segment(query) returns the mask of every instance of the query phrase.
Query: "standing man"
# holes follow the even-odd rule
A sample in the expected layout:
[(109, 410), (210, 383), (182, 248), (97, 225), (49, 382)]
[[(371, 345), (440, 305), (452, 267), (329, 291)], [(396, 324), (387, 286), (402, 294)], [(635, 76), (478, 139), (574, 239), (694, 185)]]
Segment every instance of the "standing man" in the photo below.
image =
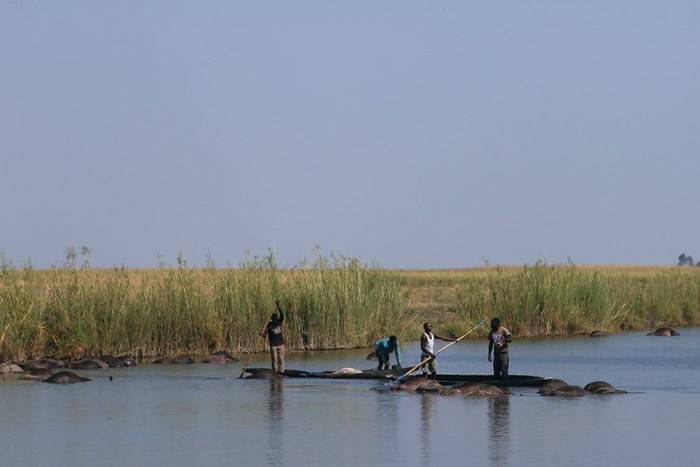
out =
[(390, 369), (389, 361), (390, 353), (394, 351), (398, 367), (401, 367), (400, 360), (400, 347), (396, 336), (392, 335), (392, 336), (379, 339), (375, 344), (375, 353), (379, 361), (378, 370), (386, 369)]
[(279, 302), (279, 300), (276, 300), (276, 306), (279, 313), (273, 313), (270, 320), (261, 334), (263, 338), (267, 334), (270, 348), (272, 370), (278, 373), (284, 373), (285, 362), (284, 361), (284, 340), (282, 330), (282, 326), (284, 319), (284, 314)]
[(512, 336), (508, 329), (502, 326), (498, 317), (491, 320), (491, 329), (489, 336), (488, 361), (492, 361), (492, 350), (493, 352), (493, 366), (494, 376), (501, 378), (508, 378), (509, 362), (508, 344), (512, 341)]
[(421, 369), (423, 376), (427, 376), (427, 368), (433, 376), (437, 374), (437, 367), (436, 356), (434, 353), (434, 343), (435, 339), (451, 342), (455, 340), (446, 338), (433, 334), (431, 326), (429, 322), (424, 322), (423, 327), (424, 331), (421, 337), (421, 361), (430, 358), (428, 362), (422, 365)]

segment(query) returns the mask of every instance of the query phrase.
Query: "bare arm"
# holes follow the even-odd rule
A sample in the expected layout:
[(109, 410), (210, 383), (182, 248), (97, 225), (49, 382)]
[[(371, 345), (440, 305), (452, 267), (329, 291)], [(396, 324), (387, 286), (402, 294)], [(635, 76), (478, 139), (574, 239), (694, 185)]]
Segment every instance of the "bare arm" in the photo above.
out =
[(509, 330), (505, 328), (503, 328), (505, 340), (508, 343), (512, 342), (512, 336)]
[(279, 312), (279, 323), (281, 324), (284, 320), (284, 313), (280, 305), (279, 300), (276, 300), (276, 306)]
[(443, 341), (452, 342), (456, 341), (456, 339), (449, 338), (438, 336), (437, 334), (433, 334), (435, 338)]

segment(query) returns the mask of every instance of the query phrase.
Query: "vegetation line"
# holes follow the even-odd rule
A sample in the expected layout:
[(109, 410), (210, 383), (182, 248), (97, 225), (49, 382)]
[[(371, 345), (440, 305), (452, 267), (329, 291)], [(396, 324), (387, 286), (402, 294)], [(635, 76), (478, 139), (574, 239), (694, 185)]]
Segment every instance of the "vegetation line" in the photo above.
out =
[(105, 353), (117, 355), (142, 351), (145, 356), (207, 353), (218, 349), (239, 353), (265, 350), (258, 336), (278, 298), (287, 312), (285, 339), (291, 349), (325, 349), (370, 346), (379, 335), (397, 334), (402, 338), (416, 338), (420, 321), (433, 320), (440, 332), (459, 336), (469, 324), (489, 316), (499, 316), (517, 336), (583, 334), (595, 329), (612, 332), (631, 329), (700, 324), (700, 272), (695, 268), (599, 268), (538, 264), (515, 268), (487, 268), (459, 271), (397, 271), (368, 266), (355, 259), (340, 257), (320, 258), (289, 269), (278, 269), (272, 256), (250, 261), (235, 269), (194, 269), (179, 261), (179, 267), (150, 270), (96, 269), (74, 264), (49, 270), (14, 268), (4, 263), (0, 269), (0, 359), (17, 360), (47, 355), (60, 357)]

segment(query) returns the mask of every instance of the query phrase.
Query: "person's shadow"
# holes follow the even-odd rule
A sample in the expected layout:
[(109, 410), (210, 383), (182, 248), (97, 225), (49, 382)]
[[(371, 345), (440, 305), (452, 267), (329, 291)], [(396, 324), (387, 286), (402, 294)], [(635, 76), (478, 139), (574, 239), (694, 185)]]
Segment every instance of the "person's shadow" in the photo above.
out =
[(267, 464), (273, 466), (279, 466), (284, 465), (283, 455), (284, 409), (284, 405), (283, 382), (281, 378), (271, 378), (269, 382), (269, 394), (267, 419), (268, 445), (266, 457)]
[(489, 448), (488, 453), (489, 459), (492, 465), (497, 466), (507, 465), (508, 461), (510, 434), (509, 408), (510, 398), (509, 396), (494, 397), (489, 399), (488, 416), (489, 438)]

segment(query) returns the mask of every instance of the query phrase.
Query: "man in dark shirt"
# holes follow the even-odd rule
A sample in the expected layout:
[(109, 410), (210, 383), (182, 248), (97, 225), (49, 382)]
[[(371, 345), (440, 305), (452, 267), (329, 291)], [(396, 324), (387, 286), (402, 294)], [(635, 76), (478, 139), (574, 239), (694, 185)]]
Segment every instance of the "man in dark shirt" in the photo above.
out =
[(493, 352), (493, 366), (494, 376), (501, 378), (507, 378), (509, 369), (509, 360), (508, 345), (512, 340), (512, 336), (508, 329), (502, 326), (499, 318), (493, 318), (491, 322), (491, 330), (488, 337), (489, 341), (488, 357), (488, 361), (492, 361), (492, 350)]
[(282, 324), (284, 320), (284, 314), (278, 300), (276, 302), (276, 306), (279, 313), (273, 313), (270, 320), (262, 333), (263, 338), (267, 334), (270, 348), (272, 370), (278, 373), (284, 373), (284, 340), (282, 330)]

